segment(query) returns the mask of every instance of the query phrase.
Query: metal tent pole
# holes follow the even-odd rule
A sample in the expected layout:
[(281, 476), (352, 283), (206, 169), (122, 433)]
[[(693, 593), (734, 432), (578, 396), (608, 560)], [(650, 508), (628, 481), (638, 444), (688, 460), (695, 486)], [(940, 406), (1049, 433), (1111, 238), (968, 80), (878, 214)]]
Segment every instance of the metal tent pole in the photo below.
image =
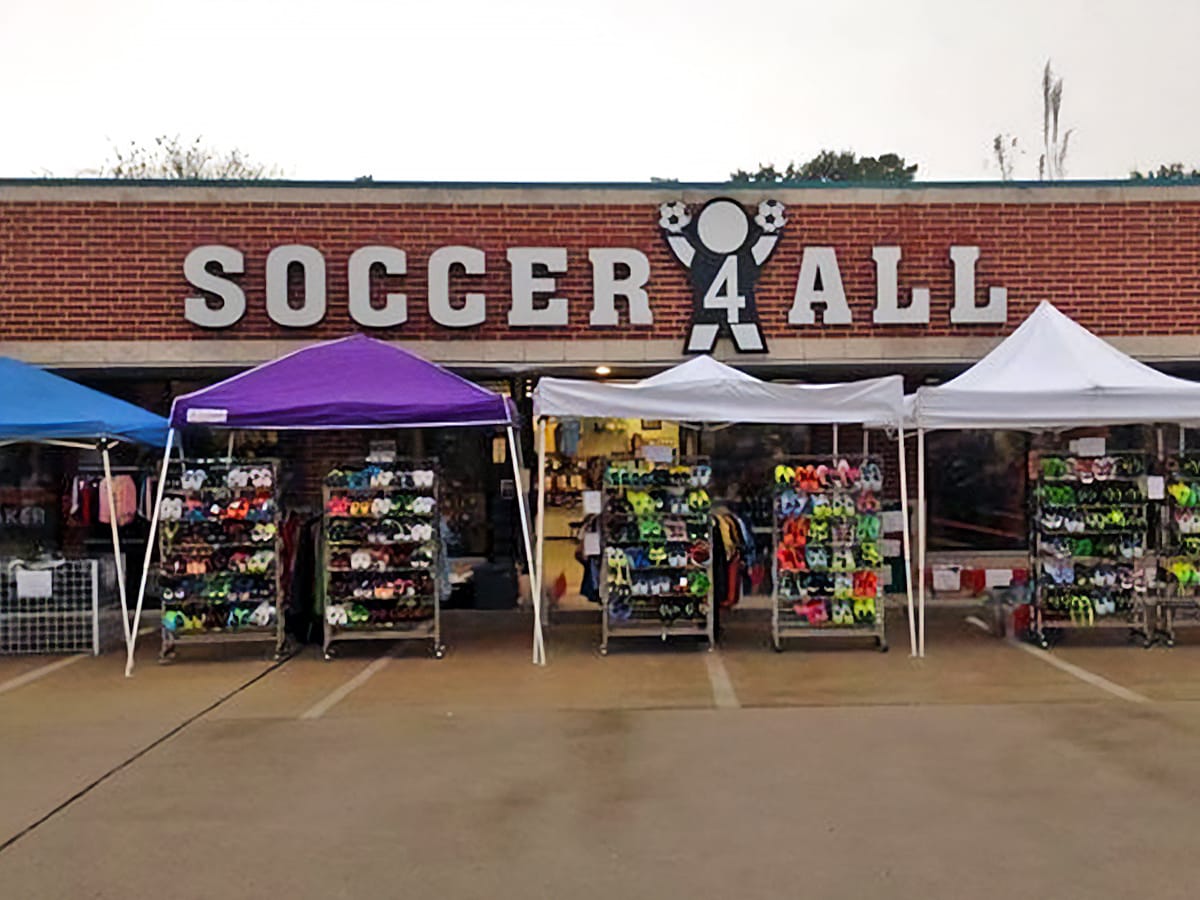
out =
[(918, 451), (918, 593), (919, 597), (918, 610), (918, 657), (925, 657), (925, 614), (926, 586), (925, 582), (927, 538), (925, 451), (925, 433), (923, 428), (917, 428)]
[(159, 481), (157, 486), (155, 505), (153, 510), (143, 563), (143, 568), (127, 652), (126, 677), (131, 677), (134, 669), (134, 659), (141, 616), (156, 532), (159, 522), (167, 473), (175, 432), (172, 427), (168, 432)]
[(126, 580), (121, 558), (116, 505), (108, 441), (101, 441), (100, 448), (105, 476), (106, 491), (108, 500), (110, 527), (118, 590), (122, 611), (122, 624), (127, 653), (131, 652), (131, 631), (126, 586)]
[(538, 579), (534, 601), (540, 610), (544, 602), (544, 560), (545, 538), (545, 495), (546, 463), (546, 441), (547, 425), (545, 417), (535, 420), (535, 434), (538, 456), (537, 479), (537, 518), (536, 533), (537, 537), (536, 552)]
[(507, 428), (508, 439), (522, 529), (522, 536), (533, 597), (534, 626), (532, 660), (535, 665), (545, 665), (545, 653), (540, 604), (537, 602), (536, 589), (539, 579), (531, 538), (528, 498), (521, 482), (521, 471), (520, 452), (513, 426), (509, 424)]
[(915, 657), (918, 653), (914, 604), (913, 575), (909, 509), (907, 489), (905, 438), (902, 424), (898, 429), (898, 446), (901, 507), (904, 522), (902, 534), (904, 554), (907, 603), (911, 655)]

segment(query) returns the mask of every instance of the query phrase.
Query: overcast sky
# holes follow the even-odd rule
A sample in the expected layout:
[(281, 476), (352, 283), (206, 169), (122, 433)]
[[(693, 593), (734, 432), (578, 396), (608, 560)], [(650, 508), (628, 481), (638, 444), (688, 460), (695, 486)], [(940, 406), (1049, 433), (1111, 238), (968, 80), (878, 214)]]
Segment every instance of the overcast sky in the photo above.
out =
[(108, 0), (0, 0), (0, 82), (6, 119), (0, 144), (0, 176), (78, 175), (111, 156), (110, 142), (149, 141), (157, 134), (200, 135), (217, 147), (236, 147), (298, 179), (455, 180), (504, 181), (722, 180), (735, 168), (810, 157), (822, 148), (846, 148), (872, 155), (893, 150), (919, 164), (923, 181), (998, 178), (990, 144), (997, 131), (1012, 132), (1028, 149), (1015, 174), (1036, 178), (1041, 122), (1040, 76), (1047, 57), (1065, 80), (1062, 126), (1075, 128), (1066, 167), (1071, 178), (1120, 178), (1135, 168), (1178, 160), (1199, 167), (1200, 4), (1189, 0), (910, 0), (906, 2), (716, 2), (712, 0), (438, 0), (419, 2), (360, 0)]

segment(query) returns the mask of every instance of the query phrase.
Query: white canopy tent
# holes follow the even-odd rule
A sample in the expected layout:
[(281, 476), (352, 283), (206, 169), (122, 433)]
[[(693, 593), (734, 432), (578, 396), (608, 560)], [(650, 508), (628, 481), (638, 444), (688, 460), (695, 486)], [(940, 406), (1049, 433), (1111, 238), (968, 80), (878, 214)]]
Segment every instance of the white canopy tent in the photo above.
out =
[(924, 656), (926, 539), (924, 432), (942, 429), (1046, 431), (1086, 427), (1173, 422), (1186, 424), (1200, 421), (1200, 384), (1167, 375), (1131, 358), (1078, 324), (1045, 301), (1009, 336), (972, 367), (943, 385), (918, 388), (910, 415), (918, 433), (918, 588), (919, 655)]
[[(639, 418), (719, 424), (860, 424), (868, 427), (895, 428), (898, 434), (902, 508), (907, 523), (907, 477), (905, 472), (903, 386), (900, 375), (851, 382), (818, 385), (770, 384), (707, 356), (700, 356), (643, 380), (631, 383), (609, 383), (559, 378), (541, 378), (533, 395), (538, 461), (538, 500), (533, 594), (536, 603), (541, 603), (541, 576), (544, 551), (546, 418)], [(916, 643), (913, 590), (908, 578), (908, 600), (910, 637), (915, 655)], [(906, 527), (903, 535), (906, 570), (911, 570), (910, 536)]]

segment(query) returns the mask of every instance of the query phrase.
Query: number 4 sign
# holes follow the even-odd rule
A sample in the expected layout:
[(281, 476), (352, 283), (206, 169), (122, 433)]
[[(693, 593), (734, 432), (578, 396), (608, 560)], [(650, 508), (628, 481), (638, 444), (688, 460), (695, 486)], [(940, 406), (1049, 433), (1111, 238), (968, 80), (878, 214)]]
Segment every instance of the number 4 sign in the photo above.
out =
[(740, 204), (732, 200), (719, 198), (707, 202), (693, 218), (685, 204), (676, 200), (660, 206), (660, 224), (672, 253), (688, 270), (694, 298), (692, 321), (685, 347), (685, 353), (710, 353), (721, 334), (728, 334), (740, 353), (766, 353), (767, 349), (758, 321), (754, 292), (761, 268), (774, 250), (786, 221), (784, 205), (774, 200), (766, 200), (759, 204), (757, 215), (752, 219)]

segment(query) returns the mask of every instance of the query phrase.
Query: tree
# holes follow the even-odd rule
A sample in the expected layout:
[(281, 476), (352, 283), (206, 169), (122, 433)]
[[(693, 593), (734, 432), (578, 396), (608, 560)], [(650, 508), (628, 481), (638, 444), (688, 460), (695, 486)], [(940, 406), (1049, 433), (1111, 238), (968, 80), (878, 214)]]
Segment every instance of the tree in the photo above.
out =
[(1177, 162), (1160, 166), (1157, 171), (1149, 170), (1145, 173), (1135, 170), (1131, 171), (1130, 176), (1131, 180), (1179, 181), (1189, 179), (1200, 179), (1200, 169), (1193, 169), (1188, 171), (1182, 163)]
[(1021, 152), (1018, 147), (1018, 139), (1011, 134), (999, 133), (993, 138), (993, 152), (1000, 170), (1002, 181), (1012, 181), (1016, 158)]
[[(1066, 175), (1066, 162), (1070, 137), (1075, 129), (1068, 129), (1060, 135), (1059, 121), (1063, 92), (1063, 79), (1052, 71), (1051, 61), (1047, 59), (1042, 76), (1042, 94), (1043, 110), (1042, 139), (1043, 147), (1038, 164), (1038, 179), (1043, 180), (1062, 180)], [(994, 136), (992, 144), (992, 153), (1000, 170), (1002, 181), (1012, 180), (1017, 157), (1024, 154), (1018, 143), (1017, 137), (1001, 131)]]
[(1051, 61), (1047, 60), (1044, 68), (1042, 84), (1043, 100), (1043, 153), (1039, 160), (1039, 180), (1061, 180), (1066, 175), (1065, 164), (1072, 128), (1064, 132), (1060, 142), (1059, 131), (1059, 119), (1063, 88), (1063, 79), (1054, 74), (1051, 67)]
[(171, 136), (164, 135), (154, 138), (153, 145), (145, 145), (132, 142), (124, 149), (113, 144), (111, 157), (95, 174), (101, 177), (120, 179), (238, 180), (255, 180), (281, 177), (283, 173), (278, 167), (254, 162), (240, 150), (221, 151), (207, 146), (199, 136), (189, 142), (182, 140), (179, 135)]
[(882, 154), (878, 157), (858, 156), (852, 151), (840, 151), (823, 150), (816, 156), (801, 165), (791, 161), (780, 171), (772, 163), (760, 164), (756, 171), (737, 170), (730, 175), (730, 182), (746, 184), (772, 184), (809, 181), (830, 182), (871, 182), (904, 183), (912, 181), (918, 169), (918, 164), (908, 164), (904, 158), (892, 153)]

